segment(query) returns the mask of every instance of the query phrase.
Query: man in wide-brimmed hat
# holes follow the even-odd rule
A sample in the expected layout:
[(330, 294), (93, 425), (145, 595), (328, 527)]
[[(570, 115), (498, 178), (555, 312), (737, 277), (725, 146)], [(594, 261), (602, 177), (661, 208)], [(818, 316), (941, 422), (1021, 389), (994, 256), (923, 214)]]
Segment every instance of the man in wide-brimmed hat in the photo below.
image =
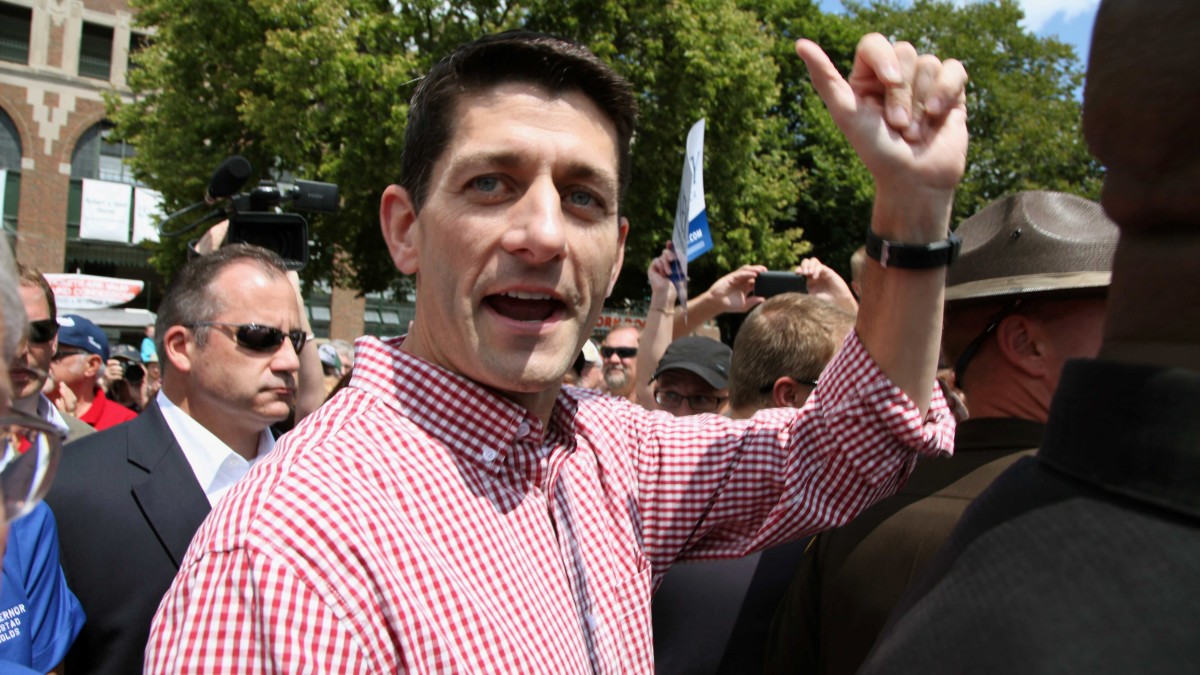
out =
[(962, 223), (957, 230), (963, 241), (959, 261), (948, 270), (943, 347), (948, 361), (954, 365), (958, 387), (965, 392), (971, 417), (958, 426), (954, 460), (921, 463), (900, 494), (881, 502), (845, 527), (819, 535), (810, 547), (801, 568), (777, 614), (770, 659), (772, 672), (853, 673), (862, 664), (894, 605), (947, 538), (969, 503), (1007, 467), (1039, 446), (1062, 369), (1067, 359), (1096, 356), (1101, 343), (1107, 291), (1119, 230), (1096, 203), (1072, 195), (1049, 192), (1023, 192), (998, 200)]
[[(1090, 150), (1107, 169), (1100, 202), (1122, 231), (1113, 262), (1102, 343), (1096, 360), (1075, 360), (1064, 368), (1049, 414), (1045, 438), (1036, 455), (1019, 460), (980, 495), (923, 576), (897, 606), (861, 673), (1192, 673), (1200, 662), (1200, 602), (1200, 317), (1200, 132), (1195, 113), (1200, 104), (1200, 4), (1192, 0), (1101, 0), (1092, 37), (1084, 98), (1084, 131)], [(968, 387), (977, 371), (974, 362), (965, 369)]]

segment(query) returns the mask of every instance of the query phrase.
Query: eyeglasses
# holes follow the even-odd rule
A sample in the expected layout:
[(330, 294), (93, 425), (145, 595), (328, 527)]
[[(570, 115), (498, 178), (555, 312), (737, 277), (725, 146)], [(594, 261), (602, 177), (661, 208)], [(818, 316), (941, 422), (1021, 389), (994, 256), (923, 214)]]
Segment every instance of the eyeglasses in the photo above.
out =
[(656, 401), (661, 408), (673, 410), (678, 408), (686, 400), (690, 409), (699, 412), (714, 412), (729, 398), (710, 395), (694, 395), (686, 396), (670, 390), (657, 390), (654, 395)]
[(45, 494), (55, 473), (62, 446), (62, 436), (59, 429), (47, 421), (12, 410), (8, 415), (0, 416), (0, 434), (3, 438), (3, 443), (0, 447), (0, 495), (3, 499), (5, 522), (10, 522), (29, 512)]
[(278, 328), (251, 323), (247, 324), (238, 324), (219, 322), (201, 322), (185, 326), (189, 328), (219, 327), (236, 329), (233, 335), (236, 342), (241, 346), (252, 351), (263, 352), (270, 352), (278, 349), (286, 337), (291, 340), (295, 352), (299, 354), (308, 338), (307, 334), (301, 330), (294, 330), (285, 332)]
[(606, 359), (611, 358), (614, 354), (618, 355), (620, 359), (628, 359), (636, 357), (638, 350), (636, 347), (618, 347), (602, 346), (600, 349), (601, 356)]
[(28, 325), (28, 342), (36, 344), (43, 344), (48, 343), (53, 340), (57, 333), (59, 326), (56, 319), (51, 318), (42, 320), (30, 321)]

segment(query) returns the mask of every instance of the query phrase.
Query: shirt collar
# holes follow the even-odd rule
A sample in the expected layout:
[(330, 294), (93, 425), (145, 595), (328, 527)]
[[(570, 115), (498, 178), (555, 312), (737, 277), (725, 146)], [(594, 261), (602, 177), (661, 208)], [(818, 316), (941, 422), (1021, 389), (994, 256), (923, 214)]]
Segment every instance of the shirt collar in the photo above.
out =
[(1083, 360), (1067, 362), (1052, 406), (1045, 441), (1037, 457), (1048, 465), (1104, 489), (1191, 515), (1200, 516), (1200, 432), (1200, 417), (1195, 413), (1200, 402), (1200, 374), (1181, 368), (1159, 368), (1109, 362)]
[[(383, 340), (370, 336), (356, 340), (354, 367), (350, 385), (380, 399), (382, 403), (409, 419), (425, 433), (435, 438), (450, 450), (477, 463), (491, 473), (499, 472), (516, 445), (541, 447), (546, 435), (540, 420), (523, 407), (467, 378), (435, 365), (400, 349), (404, 337)], [(561, 392), (550, 421), (552, 426), (560, 424), (564, 418), (561, 410), (564, 397)]]
[(274, 447), (274, 439), (268, 428), (260, 432), (256, 457), (248, 462), (175, 404), (160, 390), (155, 400), (163, 417), (172, 432), (200, 485), (213, 505), (229, 486), (244, 474)]

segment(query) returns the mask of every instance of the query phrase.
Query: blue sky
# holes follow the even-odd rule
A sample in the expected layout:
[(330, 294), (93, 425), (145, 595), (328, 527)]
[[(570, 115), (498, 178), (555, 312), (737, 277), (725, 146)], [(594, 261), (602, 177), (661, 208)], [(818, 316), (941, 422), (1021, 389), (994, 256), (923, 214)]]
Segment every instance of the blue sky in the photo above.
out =
[[(1026, 13), (1025, 28), (1040, 36), (1055, 35), (1061, 40), (1075, 47), (1082, 63), (1086, 64), (1092, 28), (1099, 0), (1018, 0)], [(823, 10), (839, 12), (843, 9), (840, 0), (819, 0)], [(967, 1), (987, 1), (985, 0), (955, 0), (960, 3)]]

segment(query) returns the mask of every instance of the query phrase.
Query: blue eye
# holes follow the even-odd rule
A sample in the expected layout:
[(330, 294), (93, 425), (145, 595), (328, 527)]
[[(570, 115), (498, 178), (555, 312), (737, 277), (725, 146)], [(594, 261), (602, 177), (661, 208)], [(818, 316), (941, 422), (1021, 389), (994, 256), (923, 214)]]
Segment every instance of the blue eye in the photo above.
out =
[(576, 191), (569, 194), (569, 199), (573, 205), (580, 206), (593, 206), (596, 202), (595, 198), (590, 193), (582, 191)]
[(493, 192), (498, 188), (499, 184), (498, 178), (487, 176), (474, 179), (473, 183), (475, 188), (482, 192)]

